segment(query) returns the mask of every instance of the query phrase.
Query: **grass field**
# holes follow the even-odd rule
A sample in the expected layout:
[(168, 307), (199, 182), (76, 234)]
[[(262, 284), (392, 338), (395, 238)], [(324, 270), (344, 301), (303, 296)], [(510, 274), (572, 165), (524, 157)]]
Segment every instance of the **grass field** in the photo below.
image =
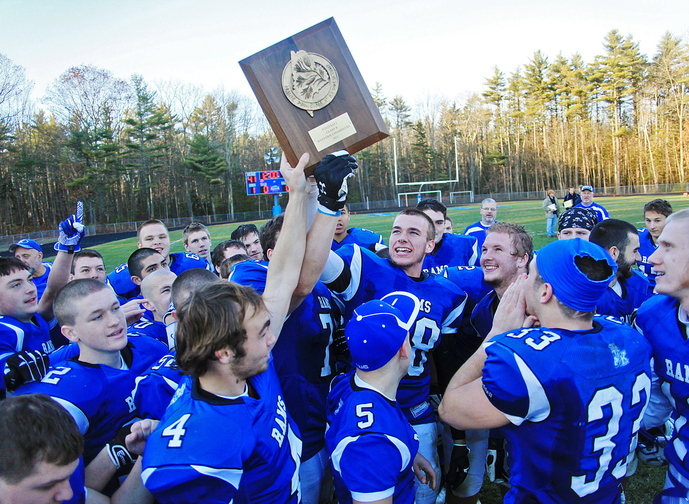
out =
[[(536, 201), (519, 201), (499, 203), (498, 220), (506, 222), (519, 222), (533, 235), (535, 249), (541, 248), (554, 239), (545, 237), (545, 217), (541, 206), (542, 200)], [(637, 473), (626, 484), (628, 504), (646, 504), (652, 502), (654, 496), (662, 489), (665, 469), (640, 465)], [(618, 197), (596, 198), (596, 202), (606, 207), (612, 217), (629, 221), (637, 227), (644, 227), (643, 205), (657, 196)], [(396, 212), (367, 214), (352, 214), (350, 226), (366, 228), (381, 234), (388, 240), (389, 232)], [(129, 255), (136, 247), (136, 237), (105, 244), (97, 248), (105, 258), (107, 272), (126, 260)], [(453, 207), (447, 212), (454, 222), (454, 232), (462, 232), (466, 226), (479, 220), (478, 204)], [(481, 492), (480, 497), (482, 504), (498, 504), (503, 502), (498, 485), (486, 483)], [(231, 233), (240, 223), (210, 227), (213, 243), (217, 244), (229, 238)], [(663, 197), (672, 203), (674, 210), (689, 207), (689, 198), (678, 195), (667, 195)], [(171, 235), (172, 245), (171, 252), (180, 252), (184, 250), (181, 240), (181, 231), (173, 231)], [(259, 227), (266, 221), (253, 221)]]

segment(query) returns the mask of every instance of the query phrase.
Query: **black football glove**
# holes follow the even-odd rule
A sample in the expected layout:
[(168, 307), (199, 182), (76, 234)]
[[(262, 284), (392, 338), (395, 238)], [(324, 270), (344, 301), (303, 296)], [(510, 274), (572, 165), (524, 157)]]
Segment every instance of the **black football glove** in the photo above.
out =
[(356, 159), (343, 152), (344, 153), (338, 155), (330, 154), (324, 157), (317, 167), (314, 173), (318, 188), (318, 193), (319, 211), (334, 216), (343, 208), (346, 202), (348, 189), (347, 184), (348, 179), (354, 175), (354, 171), (358, 166)]
[(464, 444), (454, 444), (451, 456), (449, 470), (447, 476), (447, 483), (451, 490), (457, 490), (467, 477), (470, 463), (469, 458), (470, 449)]
[(131, 433), (131, 428), (132, 424), (130, 423), (120, 428), (114, 439), (107, 444), (106, 444), (105, 448), (113, 464), (117, 467), (116, 476), (119, 477), (123, 476), (129, 473), (133, 467), (138, 457), (138, 455), (129, 451), (126, 446), (125, 438)]
[(25, 383), (38, 382), (46, 375), (50, 362), (48, 355), (42, 351), (36, 350), (24, 350), (16, 353), (10, 356), (5, 363), (4, 372), (4, 381), (7, 390), (11, 392), (15, 390)]

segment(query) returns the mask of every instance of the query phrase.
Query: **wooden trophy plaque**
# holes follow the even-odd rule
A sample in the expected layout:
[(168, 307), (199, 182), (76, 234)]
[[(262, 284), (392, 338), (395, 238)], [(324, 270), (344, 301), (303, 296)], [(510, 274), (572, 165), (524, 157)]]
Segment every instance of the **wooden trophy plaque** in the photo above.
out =
[(306, 172), (311, 174), (323, 157), (330, 153), (344, 149), (353, 154), (389, 136), (387, 128), (333, 18), (329, 18), (239, 62), (290, 164), (295, 167), (302, 153), (309, 152), (310, 159)]

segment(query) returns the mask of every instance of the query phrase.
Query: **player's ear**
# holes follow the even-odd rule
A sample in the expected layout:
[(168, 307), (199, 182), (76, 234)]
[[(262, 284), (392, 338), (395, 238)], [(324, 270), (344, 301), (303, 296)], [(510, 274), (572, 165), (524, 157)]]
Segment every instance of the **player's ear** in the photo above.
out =
[(426, 254), (430, 254), (434, 249), (435, 245), (435, 240), (431, 240), (427, 241), (425, 252)]
[(266, 258), (269, 262), (271, 260), (274, 250), (275, 249), (267, 249), (267, 250), (265, 253)]
[(398, 352), (402, 360), (407, 360), (411, 359), (411, 346), (406, 344), (403, 344)]
[(620, 254), (620, 251), (617, 246), (614, 245), (608, 249), (608, 252), (613, 259), (614, 260), (616, 261), (618, 258)]
[(69, 325), (62, 325), (60, 329), (62, 334), (71, 342), (78, 342), (79, 339), (73, 326)]
[(148, 300), (146, 299), (144, 299), (141, 301), (141, 305), (146, 309), (152, 312), (156, 312), (155, 305)]
[(539, 302), (542, 304), (547, 304), (554, 296), (554, 292), (551, 284), (543, 282), (539, 289)]
[(142, 282), (142, 280), (140, 277), (132, 275), (131, 278), (132, 282), (137, 285), (140, 286)]
[(525, 269), (529, 263), (529, 254), (524, 254), (524, 255), (520, 257), (518, 261), (517, 266), (519, 269)]
[(227, 347), (222, 349), (215, 352), (215, 356), (220, 364), (227, 364), (231, 362), (234, 358), (234, 353)]

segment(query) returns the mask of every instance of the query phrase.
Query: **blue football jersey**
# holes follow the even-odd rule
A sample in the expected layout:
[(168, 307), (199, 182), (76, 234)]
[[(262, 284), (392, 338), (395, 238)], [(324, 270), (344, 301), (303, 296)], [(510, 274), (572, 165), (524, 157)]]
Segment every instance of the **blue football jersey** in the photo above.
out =
[(649, 399), (651, 384), (650, 347), (643, 337), (627, 325), (611, 317), (595, 316), (592, 330), (574, 331), (559, 329), (535, 328), (515, 330), (495, 337), (486, 347), (487, 358), (483, 370), (483, 387), (490, 402), (508, 418), (510, 423), (501, 429), (507, 440), (511, 463), (510, 474), (511, 489), (505, 497), (505, 503), (556, 503), (571, 502), (588, 503), (619, 502), (620, 486), (636, 446), (636, 434)]
[(354, 500), (365, 502), (381, 500), (391, 496), (394, 504), (414, 502), (414, 478), (412, 467), (419, 445), (418, 438), (398, 404), (358, 378), (354, 372), (335, 378), (328, 399), (328, 430), (326, 436), (327, 450), (331, 458), (331, 467), (334, 478), (337, 498), (340, 504), (349, 504)]
[(121, 351), (122, 358), (128, 369), (117, 369), (104, 365), (87, 364), (79, 361), (75, 358), (60, 362), (55, 366), (51, 366), (41, 382), (28, 384), (19, 388), (17, 394), (42, 393), (50, 396), (64, 407), (74, 418), (85, 439), (84, 458), (87, 465), (109, 441), (113, 439), (120, 427), (137, 416), (133, 395), (135, 379), (166, 352), (166, 348), (155, 340), (143, 337), (131, 337), (127, 347)]
[(480, 259), (481, 249), (486, 237), (486, 230), (490, 228), (490, 225), (484, 225), (481, 220), (477, 222), (466, 227), (463, 234), (467, 236), (471, 236), (477, 239), (479, 257)]
[(143, 418), (161, 419), (174, 394), (182, 381), (190, 378), (182, 372), (176, 363), (176, 352), (174, 351), (162, 357), (140, 376), (136, 378), (136, 383), (133, 394), (134, 400), (139, 416)]
[(638, 230), (640, 244), (639, 253), (641, 257), (641, 261), (637, 262), (638, 269), (649, 279), (649, 287), (652, 292), (655, 287), (656, 281), (656, 276), (653, 271), (653, 267), (649, 260), (650, 256), (655, 252), (658, 246), (654, 241), (648, 229), (644, 228)]
[(331, 248), (334, 252), (345, 245), (349, 245), (356, 244), (364, 248), (372, 250), (372, 247), (378, 244), (385, 245), (383, 237), (375, 232), (360, 228), (351, 228), (347, 229), (345, 238), (340, 242), (333, 240)]
[(575, 207), (587, 208), (594, 211), (598, 219), (598, 222), (601, 222), (610, 218), (607, 210), (602, 206), (594, 202), (587, 206), (582, 203), (577, 204)]
[(494, 289), (485, 282), (483, 272), (480, 266), (453, 266), (447, 268), (443, 271), (442, 275), (453, 283), (466, 293), (467, 299), (465, 309), (470, 313), (474, 306), (485, 296)]
[(296, 504), (300, 502), (298, 473), (301, 450), (301, 443), (285, 406), (278, 378), (271, 360), (268, 370), (248, 379), (259, 399), (246, 395), (225, 399), (202, 390), (197, 379), (182, 382), (155, 432), (148, 438), (143, 461), (142, 481), (160, 504), (197, 502), (207, 504), (258, 504), (279, 503)]
[[(107, 276), (107, 279), (117, 295), (128, 300), (140, 295), (140, 287), (131, 281), (131, 276), (129, 272), (127, 264), (123, 263)], [(195, 254), (189, 252), (169, 253), (169, 270), (178, 275), (189, 269), (200, 268), (215, 272), (206, 260), (201, 258)]]
[(689, 479), (689, 403), (687, 399), (689, 395), (689, 341), (687, 337), (687, 326), (679, 321), (678, 314), (681, 302), (673, 298), (659, 294), (652, 297), (641, 306), (636, 314), (635, 323), (652, 346), (653, 354), (654, 371), (660, 386), (654, 389), (654, 393), (664, 394), (665, 398), (660, 398), (672, 406), (671, 418), (674, 424), (673, 434), (664, 451), (668, 463), (686, 479)]
[(421, 305), (417, 319), (410, 331), (413, 354), (408, 375), (402, 379), (398, 392), (397, 399), (412, 424), (428, 423), (434, 421), (433, 409), (428, 401), (430, 396), (430, 366), (428, 353), (438, 346), (441, 336), (454, 337), (460, 322), (467, 295), (451, 282), (443, 277), (426, 274), (419, 279), (410, 278), (402, 269), (395, 267), (386, 259), (381, 258), (369, 250), (354, 245), (341, 248), (337, 253), (348, 266), (351, 277), (349, 283), (340, 293), (345, 303), (345, 321), (350, 318), (354, 309), (367, 301), (381, 298), (387, 294), (397, 291), (410, 292), (420, 299)]
[(645, 301), (652, 295), (649, 286), (649, 281), (645, 276), (637, 271), (633, 270), (632, 275), (629, 279), (619, 279), (618, 281), (622, 292), (621, 296), (614, 291), (612, 287), (608, 287), (599, 301), (596, 306), (596, 314), (609, 315), (617, 318), (625, 322), (629, 323), (633, 312)]
[(159, 341), (167, 346), (168, 342), (166, 327), (164, 323), (142, 316), (139, 320), (127, 327), (128, 334), (145, 336), (150, 337)]
[(140, 287), (131, 281), (131, 276), (129, 272), (127, 263), (123, 263), (116, 267), (111, 273), (107, 275), (107, 281), (113, 289), (118, 297), (128, 300), (140, 295)]
[[(24, 350), (39, 350), (46, 353), (50, 353), (55, 350), (54, 345), (50, 337), (50, 329), (48, 324), (39, 314), (35, 314), (30, 322), (21, 322), (13, 317), (0, 315), (0, 369), (3, 369), (7, 358), (17, 352)], [(4, 380), (0, 380), (0, 398), (5, 397), (5, 387)]]
[(47, 286), (48, 277), (52, 268), (52, 263), (48, 262), (43, 262), (42, 264), (46, 269), (45, 273), (39, 277), (33, 278), (33, 282), (36, 287), (37, 291), (37, 301), (39, 301), (43, 295)]
[[(289, 315), (283, 326), (277, 342), (272, 350), (275, 368), (280, 380), (285, 402), (292, 418), (298, 426), (303, 444), (302, 460), (307, 460), (320, 451), (324, 446), (326, 419), (325, 403), (331, 381), (334, 375), (335, 366), (334, 357), (331, 352), (334, 330), (340, 327), (342, 315), (339, 300), (319, 281), (310, 295), (306, 297), (297, 309)], [(250, 285), (260, 293), (264, 290), (268, 264), (246, 261), (235, 265), (230, 275), (229, 280), (245, 285)]]
[(476, 238), (469, 236), (457, 235), (444, 232), (442, 241), (431, 254), (426, 255), (423, 264), (423, 270), (431, 273), (440, 274), (446, 267), (455, 266), (471, 266), (475, 265), (478, 258), (478, 247)]
[(495, 291), (491, 291), (477, 304), (472, 312), (470, 320), (476, 334), (481, 340), (485, 339), (492, 329), (495, 311), (496, 311), (499, 303), (499, 299)]

